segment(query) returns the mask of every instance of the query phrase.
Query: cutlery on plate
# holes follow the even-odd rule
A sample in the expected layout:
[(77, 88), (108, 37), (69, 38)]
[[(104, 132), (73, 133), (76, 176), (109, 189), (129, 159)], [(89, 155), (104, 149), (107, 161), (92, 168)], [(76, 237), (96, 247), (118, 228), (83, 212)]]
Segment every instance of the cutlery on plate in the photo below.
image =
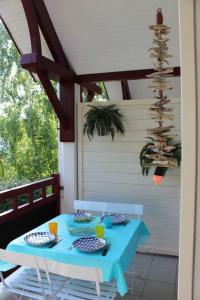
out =
[(106, 255), (108, 250), (109, 250), (110, 246), (110, 244), (105, 244), (107, 245), (103, 248), (102, 255), (103, 256), (105, 256)]
[(72, 244), (68, 249), (68, 250), (72, 250), (74, 247)]
[(124, 221), (123, 224), (125, 227), (129, 222), (128, 218), (127, 220)]
[(61, 240), (62, 242), (62, 238), (59, 238), (57, 239), (48, 246), (48, 248), (51, 248), (58, 244)]

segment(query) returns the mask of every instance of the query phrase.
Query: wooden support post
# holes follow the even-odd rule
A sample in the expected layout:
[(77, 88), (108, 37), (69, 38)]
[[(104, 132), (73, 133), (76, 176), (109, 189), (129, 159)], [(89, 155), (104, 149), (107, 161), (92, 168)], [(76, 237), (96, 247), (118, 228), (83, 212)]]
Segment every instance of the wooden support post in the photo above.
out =
[(121, 82), (122, 92), (123, 100), (129, 100), (131, 99), (131, 95), (129, 87), (128, 82), (127, 80), (122, 80)]
[(61, 142), (73, 142), (75, 137), (74, 129), (75, 125), (75, 90), (74, 83), (72, 82), (62, 82), (61, 80), (60, 85), (60, 101), (67, 120), (67, 127), (64, 127), (62, 123), (60, 125), (60, 138)]
[(56, 93), (46, 72), (42, 70), (38, 70), (37, 73), (40, 80), (49, 99), (59, 119), (62, 124), (62, 126), (66, 128), (69, 123), (69, 121), (66, 117), (64, 110), (62, 106), (62, 102), (60, 102)]
[(83, 100), (83, 87), (84, 86), (80, 85), (80, 101), (82, 104)]
[(54, 179), (54, 183), (52, 187), (53, 191), (54, 194), (55, 192), (56, 196), (56, 202), (57, 200), (56, 204), (57, 202), (56, 207), (56, 215), (59, 215), (60, 213), (60, 180), (59, 175), (57, 172), (56, 174), (52, 174), (52, 176)]
[(88, 92), (88, 102), (92, 102), (95, 94), (93, 92), (89, 91)]

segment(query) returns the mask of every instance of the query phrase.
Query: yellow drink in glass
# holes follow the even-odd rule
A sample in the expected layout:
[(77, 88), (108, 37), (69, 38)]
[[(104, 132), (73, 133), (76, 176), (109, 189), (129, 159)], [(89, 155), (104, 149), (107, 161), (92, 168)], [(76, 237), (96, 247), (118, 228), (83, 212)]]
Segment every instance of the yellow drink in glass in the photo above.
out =
[(57, 234), (58, 227), (58, 223), (54, 222), (48, 224), (50, 233), (56, 236)]
[(97, 224), (95, 228), (96, 234), (96, 236), (100, 238), (104, 238), (104, 225), (102, 224)]

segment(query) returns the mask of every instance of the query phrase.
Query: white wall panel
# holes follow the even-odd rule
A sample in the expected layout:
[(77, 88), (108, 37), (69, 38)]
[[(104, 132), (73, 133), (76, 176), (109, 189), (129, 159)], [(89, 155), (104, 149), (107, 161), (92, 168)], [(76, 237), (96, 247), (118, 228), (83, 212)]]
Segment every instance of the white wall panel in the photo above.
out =
[[(124, 123), (127, 129), (125, 136), (117, 136), (113, 143), (110, 137), (101, 137), (95, 136), (91, 142), (86, 136), (82, 137), (82, 126), (84, 122), (84, 115), (88, 109), (87, 104), (79, 104), (79, 144), (78, 148), (79, 158), (79, 198), (83, 199), (104, 201), (119, 202), (140, 203), (144, 205), (144, 214), (143, 218), (150, 230), (151, 234), (149, 241), (141, 250), (150, 252), (171, 254), (178, 255), (179, 223), (180, 201), (180, 169), (177, 168), (168, 170), (162, 186), (154, 186), (152, 180), (153, 168), (148, 177), (142, 175), (139, 163), (139, 153), (146, 141), (145, 136), (147, 136), (146, 129), (155, 125), (149, 116), (148, 107), (154, 101), (151, 99), (145, 100), (121, 101), (117, 103), (121, 112), (124, 116)], [(176, 127), (173, 132), (177, 134), (177, 141), (180, 141), (180, 125), (181, 121), (180, 108), (180, 98), (174, 98), (171, 105), (174, 109), (175, 121), (173, 122)]]
[[(129, 85), (129, 87), (132, 99), (143, 99), (151, 97), (151, 90), (147, 87), (150, 85), (151, 85), (152, 80), (150, 79), (143, 79), (139, 80), (134, 80), (128, 81)], [(168, 91), (168, 96), (171, 97), (179, 97), (181, 92), (180, 79), (180, 77), (172, 77), (171, 79), (170, 77), (171, 84), (173, 87), (173, 89)], [(171, 50), (170, 48), (169, 52)]]

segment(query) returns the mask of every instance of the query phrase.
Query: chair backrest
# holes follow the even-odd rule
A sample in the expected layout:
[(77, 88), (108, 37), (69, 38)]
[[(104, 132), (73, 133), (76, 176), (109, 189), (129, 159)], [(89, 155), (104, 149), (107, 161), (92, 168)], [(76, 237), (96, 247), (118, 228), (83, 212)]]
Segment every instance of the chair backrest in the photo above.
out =
[(17, 265), (24, 266), (37, 269), (37, 265), (36, 258), (32, 255), (20, 253), (9, 251), (4, 249), (0, 249), (0, 260), (5, 261), (12, 264)]
[[(29, 254), (19, 253), (11, 251), (6, 250), (4, 249), (0, 249), (0, 260), (13, 264), (27, 267), (35, 269), (37, 274), (38, 282), (41, 282), (42, 279), (41, 276), (37, 260), (38, 259), (34, 256)], [(47, 275), (48, 277), (48, 274)]]
[(106, 211), (107, 213), (107, 203), (105, 202), (92, 201), (84, 200), (74, 200), (74, 209), (86, 210), (87, 211), (102, 212), (104, 214)]
[(122, 213), (126, 214), (135, 215), (139, 218), (143, 215), (143, 205), (141, 204), (122, 203), (117, 203), (109, 202), (107, 204), (107, 211), (110, 213)]
[(135, 215), (139, 218), (143, 215), (143, 205), (141, 204), (124, 203), (104, 202), (93, 201), (83, 200), (75, 200), (74, 203), (74, 209), (80, 209), (89, 211), (102, 212), (103, 214), (106, 213), (121, 213)]
[[(19, 289), (17, 286), (12, 289), (12, 285), (9, 287), (5, 282), (1, 271), (0, 273), (0, 277), (5, 286), (12, 292), (12, 291), (17, 294), (28, 296), (32, 299), (32, 296), (36, 296), (35, 291), (39, 292), (38, 293), (37, 298), (34, 297), (34, 299), (41, 299), (40, 297), (40, 293), (41, 291), (42, 299), (46, 299), (44, 289), (47, 290), (47, 288), (53, 297), (53, 292), (51, 284), (51, 279), (47, 268), (41, 268), (41, 264), (43, 266), (44, 266), (44, 262), (43, 265), (41, 263), (42, 259), (44, 261), (44, 259), (28, 254), (14, 252), (2, 249), (0, 249), (0, 260), (8, 262), (12, 264), (19, 265), (25, 267), (32, 268), (30, 269), (35, 269), (40, 290), (36, 289), (35, 284), (35, 275), (34, 278), (34, 284), (30, 283), (32, 279), (29, 279), (30, 281), (28, 285), (22, 283), (19, 287)], [(41, 274), (41, 270), (45, 271), (47, 280), (47, 282), (45, 282), (45, 288), (42, 282), (43, 280)], [(34, 291), (34, 295), (30, 292)], [(26, 291), (23, 291), (23, 286)], [(32, 289), (30, 288), (32, 285)]]
[(96, 290), (98, 295), (100, 295), (100, 282), (103, 282), (103, 275), (101, 269), (76, 265), (63, 263), (37, 257), (37, 262), (40, 270), (44, 270), (47, 274), (51, 273), (71, 278), (95, 282), (96, 284)]
[(40, 270), (44, 270), (47, 269), (49, 273), (52, 273), (67, 277), (90, 281), (101, 282), (103, 281), (103, 277), (101, 269), (96, 268), (77, 265), (72, 264), (62, 263), (57, 261), (46, 259), (40, 258), (42, 257), (37, 257), (38, 265)]

